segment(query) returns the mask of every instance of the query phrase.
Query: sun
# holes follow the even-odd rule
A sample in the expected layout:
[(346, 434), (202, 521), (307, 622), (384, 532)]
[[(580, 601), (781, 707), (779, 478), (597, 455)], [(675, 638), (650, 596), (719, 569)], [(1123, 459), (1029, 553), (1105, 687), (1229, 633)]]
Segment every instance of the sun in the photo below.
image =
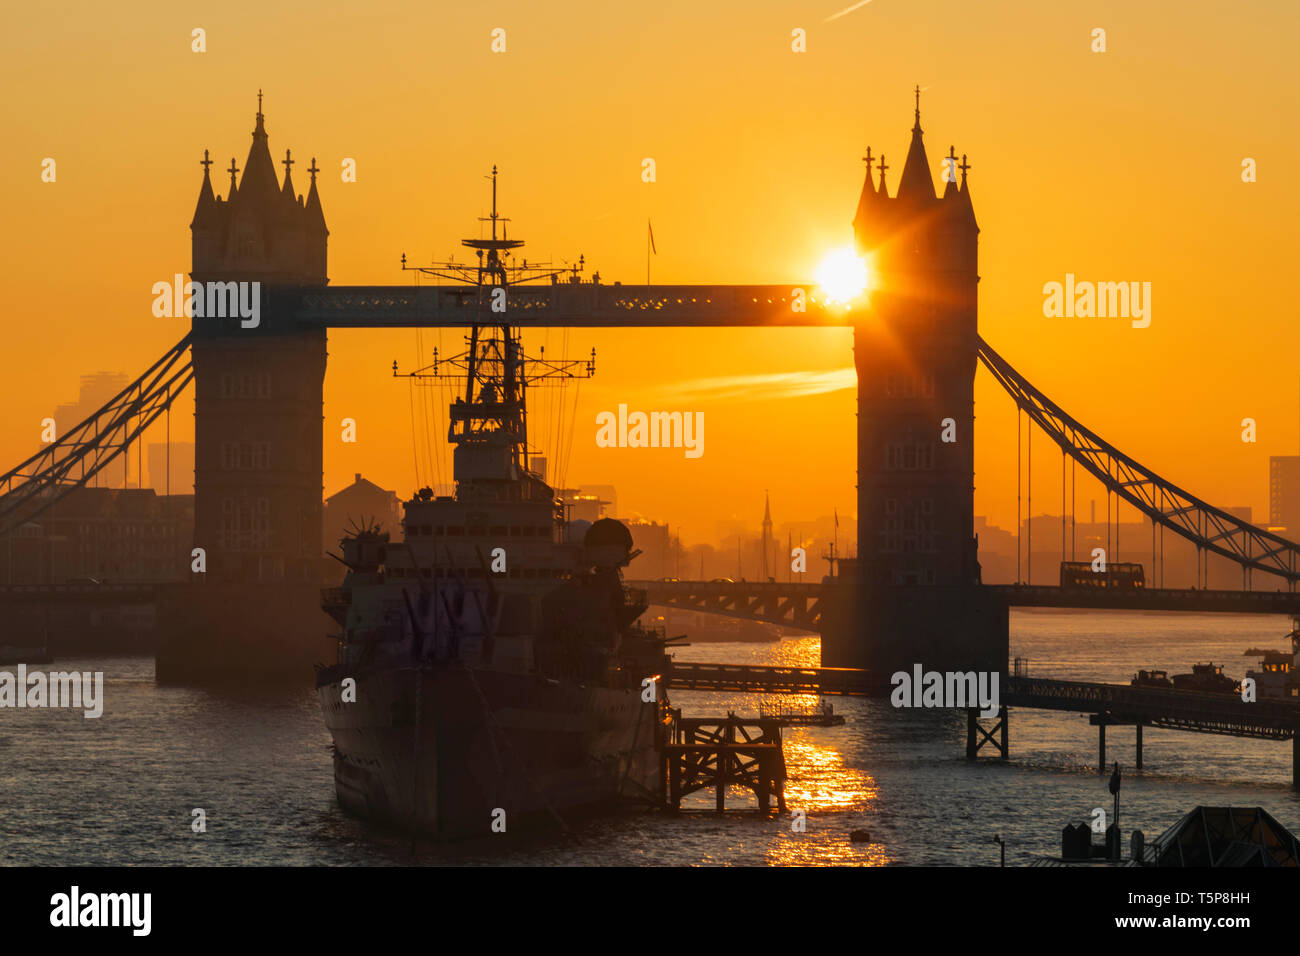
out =
[(816, 269), (815, 278), (819, 286), (831, 301), (847, 304), (860, 296), (867, 290), (869, 283), (869, 272), (866, 261), (850, 247), (842, 247), (827, 254)]

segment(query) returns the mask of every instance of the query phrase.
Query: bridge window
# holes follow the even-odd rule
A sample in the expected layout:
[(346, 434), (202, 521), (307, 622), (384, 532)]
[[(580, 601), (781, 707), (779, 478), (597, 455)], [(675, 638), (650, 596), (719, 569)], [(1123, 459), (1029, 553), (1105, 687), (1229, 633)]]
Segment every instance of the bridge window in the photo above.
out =
[(932, 470), (934, 466), (935, 443), (909, 440), (889, 443), (885, 447), (885, 469), (891, 471), (925, 471)]
[(491, 535), (496, 536), (507, 536), (507, 530), (506, 526), (492, 526), (490, 530)]
[(257, 378), (257, 396), (260, 398), (270, 398), (271, 394), (271, 378), (269, 372), (260, 372)]

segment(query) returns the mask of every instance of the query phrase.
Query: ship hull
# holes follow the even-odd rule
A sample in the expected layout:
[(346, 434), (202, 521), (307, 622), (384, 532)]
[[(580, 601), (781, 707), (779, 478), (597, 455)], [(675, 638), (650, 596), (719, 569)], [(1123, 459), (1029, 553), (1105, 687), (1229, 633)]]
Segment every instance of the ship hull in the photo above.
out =
[(575, 816), (612, 808), (622, 797), (652, 799), (659, 795), (661, 770), (656, 742), (657, 705), (641, 701), (639, 690), (593, 687), (526, 674), (451, 666), (363, 670), (356, 674), (355, 700), (343, 701), (342, 675), (324, 681), (317, 690), (335, 746), (334, 767), (338, 802), (348, 813), (443, 839), (461, 839), (536, 825), (541, 820), (570, 822)]

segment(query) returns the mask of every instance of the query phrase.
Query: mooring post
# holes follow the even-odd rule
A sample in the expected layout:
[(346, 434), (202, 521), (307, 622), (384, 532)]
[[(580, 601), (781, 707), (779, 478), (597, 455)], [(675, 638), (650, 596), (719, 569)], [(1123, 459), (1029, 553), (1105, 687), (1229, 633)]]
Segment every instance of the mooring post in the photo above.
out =
[(1293, 733), (1293, 788), (1300, 789), (1300, 728), (1297, 728)]
[(976, 710), (968, 708), (967, 713), (967, 740), (966, 753), (967, 759), (974, 760), (977, 755), (977, 739), (976, 735), (978, 726), (977, 719)]
[(721, 813), (725, 810), (725, 798), (728, 774), (730, 769), (729, 746), (734, 739), (734, 714), (729, 712), (726, 720), (720, 730), (716, 754), (716, 785), (715, 806), (716, 812)]
[(1136, 768), (1141, 769), (1143, 765), (1143, 724), (1139, 721), (1136, 725)]
[(682, 775), (682, 761), (687, 758), (681, 753), (674, 753), (669, 759), (669, 774), (670, 786), (669, 797), (672, 810), (680, 810)]
[(1105, 773), (1106, 763), (1106, 730), (1105, 715), (1098, 715), (1099, 760), (1099, 772)]

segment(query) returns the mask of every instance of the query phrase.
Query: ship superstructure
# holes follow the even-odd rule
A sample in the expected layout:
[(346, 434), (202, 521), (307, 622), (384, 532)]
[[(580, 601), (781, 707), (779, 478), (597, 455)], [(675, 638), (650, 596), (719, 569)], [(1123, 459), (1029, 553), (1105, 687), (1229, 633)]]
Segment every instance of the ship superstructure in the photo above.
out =
[(335, 784), (340, 803), (351, 812), (448, 838), (484, 834), (504, 825), (609, 805), (621, 797), (654, 797), (662, 781), (657, 747), (663, 702), (656, 683), (666, 661), (663, 635), (633, 623), (646, 607), (645, 596), (623, 585), (622, 570), (636, 555), (628, 528), (613, 519), (569, 523), (557, 493), (529, 465), (526, 393), (530, 386), (594, 373), (594, 360), (550, 362), (525, 356), (519, 329), (499, 310), (512, 283), (560, 278), (559, 270), (508, 263), (521, 241), (509, 239), (496, 208), (495, 166), (490, 236), (463, 241), (477, 253), (478, 265), (438, 264), (419, 271), (472, 284), (482, 322), (469, 327), (465, 351), (410, 373), (421, 379), (454, 379), (463, 385), (449, 409), (447, 441), (453, 446), (454, 494), (440, 495), (426, 486), (406, 502), (401, 538), (369, 525), (340, 542), (348, 572), (341, 587), (326, 592), (324, 606), (339, 624), (338, 663), (318, 670), (318, 692), (335, 744)]
[(1300, 699), (1300, 619), (1293, 619), (1293, 628), (1287, 637), (1290, 643), (1290, 651), (1262, 651), (1257, 655), (1260, 659), (1258, 669), (1247, 670), (1246, 677), (1255, 680), (1257, 696), (1262, 699)]

